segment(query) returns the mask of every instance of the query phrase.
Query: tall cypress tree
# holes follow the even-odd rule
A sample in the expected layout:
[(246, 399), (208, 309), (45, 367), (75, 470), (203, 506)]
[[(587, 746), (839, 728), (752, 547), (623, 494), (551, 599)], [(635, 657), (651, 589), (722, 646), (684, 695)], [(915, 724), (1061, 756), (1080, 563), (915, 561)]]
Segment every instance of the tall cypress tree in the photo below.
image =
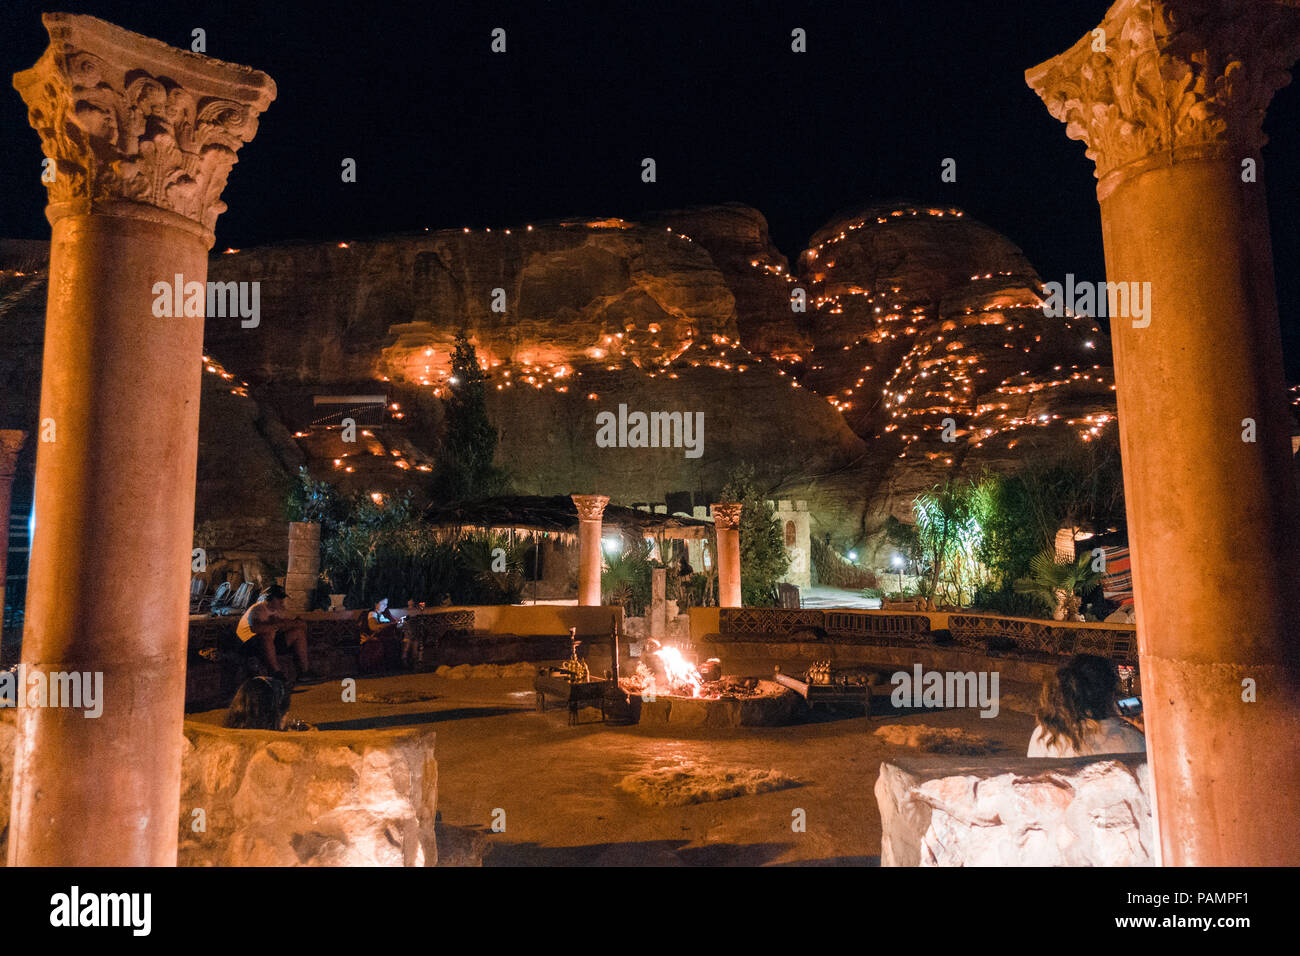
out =
[(459, 501), (494, 495), (502, 492), (507, 480), (505, 473), (493, 464), (499, 434), (489, 419), (486, 406), (486, 381), (475, 350), (463, 329), (457, 333), (452, 359), (452, 373), (445, 402), (445, 430), (434, 480), (434, 494), (443, 501)]

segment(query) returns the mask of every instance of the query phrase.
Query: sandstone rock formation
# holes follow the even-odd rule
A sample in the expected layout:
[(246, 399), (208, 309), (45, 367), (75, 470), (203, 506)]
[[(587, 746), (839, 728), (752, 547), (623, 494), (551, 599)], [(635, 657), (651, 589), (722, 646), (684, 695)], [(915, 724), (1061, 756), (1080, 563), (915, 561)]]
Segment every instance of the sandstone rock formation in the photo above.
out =
[[(553, 494), (596, 488), (619, 502), (711, 501), (737, 462), (752, 462), (774, 497), (806, 499), (813, 535), (859, 551), (870, 565), (887, 514), (907, 518), (913, 496), (954, 470), (1013, 469), (1033, 443), (1035, 453), (1103, 426), (1115, 417), (1107, 338), (1088, 317), (1045, 317), (1040, 280), (1018, 247), (958, 210), (895, 202), (836, 217), (814, 236), (794, 272), (770, 240), (762, 214), (739, 203), (670, 211), (637, 223), (616, 219), (563, 220), (487, 230), (452, 229), (376, 239), (287, 244), (213, 254), (210, 280), (260, 283), (260, 317), (254, 328), (237, 317), (208, 318), (197, 518), (239, 560), (283, 561), (282, 493), (299, 463), (351, 490), (387, 493), (415, 487), (434, 469), (452, 341), (466, 328), (488, 375), (490, 412), (500, 432), (499, 459), (522, 493)], [(40, 320), (44, 297), (39, 244), (0, 244), (1, 361), (6, 422), (31, 429), (36, 417)], [(632, 410), (705, 413), (704, 454), (689, 459), (682, 448), (597, 448), (595, 415), (622, 405)], [(349, 395), (383, 397), (358, 444), (344, 445), (314, 400)], [(791, 307), (796, 289), (807, 295), (805, 312)]]
[[(437, 811), (437, 766), (434, 753), (435, 732), (418, 729), (286, 732), (230, 730), (213, 725), (187, 721), (184, 731), (182, 790), (178, 816), (178, 864), (184, 866), (435, 866), (438, 862), (435, 824)], [(0, 865), (4, 864), (9, 820), (13, 762), (17, 733), (13, 709), (0, 709)]]
[(1019, 249), (996, 232), (965, 217), (960, 209), (893, 203), (838, 217), (816, 234), (800, 261), (800, 280), (807, 282), (814, 307), (811, 354), (801, 359), (806, 371), (801, 381), (837, 407), (856, 433), (871, 443), (873, 460), (898, 461), (882, 473), (861, 530), (868, 531), (891, 513), (907, 521), (913, 497), (954, 471), (1011, 470), (1033, 443), (1040, 453), (1076, 435), (1090, 441), (1115, 415), (1107, 336), (1087, 316), (1048, 317), (1043, 311), (1042, 281)]
[(1021, 759), (973, 762), (967, 758), (902, 759), (883, 764), (874, 790), (882, 821), (882, 866), (1153, 866), (1150, 775), (1144, 754), (1055, 760)]
[[(290, 733), (232, 730), (191, 722), (187, 724), (179, 824), (180, 865), (263, 866), (432, 866), (438, 863), (435, 830), (437, 781), (433, 731), (421, 730), (314, 731)], [(195, 810), (202, 810), (204, 829), (197, 829)]]

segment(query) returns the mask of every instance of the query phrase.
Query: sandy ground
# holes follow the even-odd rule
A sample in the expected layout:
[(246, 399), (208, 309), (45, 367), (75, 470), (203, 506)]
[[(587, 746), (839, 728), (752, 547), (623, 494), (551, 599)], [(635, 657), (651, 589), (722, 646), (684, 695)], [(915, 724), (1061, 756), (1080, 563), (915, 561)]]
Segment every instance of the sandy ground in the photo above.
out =
[[(448, 679), (419, 674), (358, 680), (358, 703), (343, 703), (338, 682), (296, 689), (290, 714), (318, 725), (320, 730), (427, 724), (436, 726), (440, 813), (444, 823), (482, 833), (488, 847), (483, 865), (878, 865), (881, 835), (879, 816), (872, 790), (882, 761), (910, 751), (884, 743), (873, 731), (891, 723), (961, 728), (991, 738), (995, 755), (1022, 756), (1035, 723), (1029, 715), (1003, 707), (997, 718), (983, 719), (972, 709), (869, 716), (815, 712), (808, 722), (785, 727), (721, 729), (602, 725), (597, 709), (583, 711), (580, 726), (568, 727), (566, 711), (554, 707), (538, 714), (530, 679)], [(617, 786), (627, 775), (686, 761), (698, 769), (774, 771), (798, 782), (795, 787), (684, 806), (654, 807)], [(728, 674), (770, 674), (770, 662), (729, 662)], [(1034, 688), (1003, 682), (1001, 696), (1034, 694)], [(225, 711), (210, 711), (190, 718), (219, 722)], [(493, 816), (504, 823), (504, 832), (492, 832)], [(366, 701), (372, 694), (405, 702)]]

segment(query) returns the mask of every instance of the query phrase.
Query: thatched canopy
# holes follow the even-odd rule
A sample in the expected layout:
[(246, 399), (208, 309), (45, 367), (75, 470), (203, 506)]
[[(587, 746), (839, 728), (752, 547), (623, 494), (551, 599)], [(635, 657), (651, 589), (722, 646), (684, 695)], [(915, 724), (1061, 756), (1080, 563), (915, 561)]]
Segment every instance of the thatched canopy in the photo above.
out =
[[(425, 513), (425, 521), (442, 529), (548, 534), (576, 538), (579, 522), (576, 506), (569, 496), (516, 496), (495, 497), (449, 506), (431, 506)], [(712, 535), (713, 522), (675, 515), (655, 513), (610, 504), (603, 511), (603, 528), (630, 536), (675, 539), (706, 539)]]

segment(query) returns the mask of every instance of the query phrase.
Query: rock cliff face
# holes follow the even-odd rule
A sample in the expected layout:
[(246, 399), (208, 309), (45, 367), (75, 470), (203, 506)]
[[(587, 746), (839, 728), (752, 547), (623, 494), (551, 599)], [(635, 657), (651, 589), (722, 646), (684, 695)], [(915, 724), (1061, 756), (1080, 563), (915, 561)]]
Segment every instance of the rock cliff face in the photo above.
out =
[(871, 500), (863, 531), (879, 524), (890, 512), (905, 520), (915, 496), (953, 471), (1010, 470), (1028, 453), (1045, 454), (1069, 441), (1094, 439), (1116, 417), (1108, 338), (1087, 316), (1049, 317), (1043, 310), (1042, 281), (1019, 249), (1001, 235), (952, 208), (893, 203), (838, 217), (817, 233), (800, 259), (799, 279), (808, 286), (811, 309), (811, 352), (801, 357), (802, 383), (827, 398), (879, 459), (893, 460)]
[(471, 329), (480, 358), (503, 371), (537, 367), (549, 379), (576, 362), (652, 368), (695, 339), (736, 338), (735, 301), (720, 272), (702, 247), (680, 236), (611, 219), (475, 232), (446, 230), (419, 236), (322, 244), (277, 246), (213, 256), (210, 280), (260, 282), (263, 324), (249, 330), (236, 320), (209, 322), (206, 344), (217, 357), (237, 361), (241, 374), (253, 381), (329, 385), (386, 376), (397, 385), (438, 385), (448, 370), (450, 347), (458, 328)]
[[(259, 283), (259, 321), (209, 317), (197, 512), (213, 532), (265, 544), (281, 532), (276, 501), (298, 462), (355, 489), (389, 492), (416, 485), (433, 468), (454, 334), (466, 328), (488, 376), (491, 415), (501, 432), (499, 459), (524, 493), (600, 492), (621, 503), (714, 500), (734, 464), (751, 461), (775, 497), (808, 499), (814, 533), (874, 557), (870, 539), (890, 512), (905, 518), (914, 495), (956, 469), (1012, 468), (1028, 449), (1089, 435), (1115, 416), (1106, 339), (1088, 318), (1044, 316), (1038, 275), (1014, 244), (956, 210), (897, 203), (838, 217), (815, 235), (795, 271), (772, 245), (761, 213), (737, 204), (664, 212), (640, 224), (614, 219), (556, 221), (489, 230), (445, 230), (398, 237), (214, 251), (209, 281)], [(0, 331), (6, 423), (28, 428), (35, 422), (44, 288), (32, 247), (0, 243)], [(625, 411), (703, 413), (704, 439), (698, 456), (683, 447), (600, 447), (596, 414)], [(344, 404), (321, 408), (317, 400), (369, 395), (360, 441), (349, 446), (320, 424)], [(243, 515), (249, 527), (219, 529)]]

